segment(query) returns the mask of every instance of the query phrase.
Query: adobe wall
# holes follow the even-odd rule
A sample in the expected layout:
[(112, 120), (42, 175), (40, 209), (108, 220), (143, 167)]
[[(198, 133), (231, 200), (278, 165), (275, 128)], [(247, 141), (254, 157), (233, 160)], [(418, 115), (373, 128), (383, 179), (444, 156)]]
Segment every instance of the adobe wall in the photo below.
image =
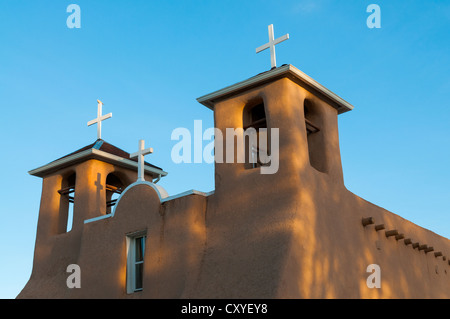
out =
[[(285, 78), (214, 104), (215, 126), (222, 130), (242, 125), (242, 111), (247, 103), (259, 98), (264, 100), (269, 127), (280, 127), (280, 158), (279, 171), (274, 175), (261, 175), (258, 169), (246, 170), (243, 164), (234, 163), (216, 164), (215, 180), (216, 186), (215, 194), (208, 198), (207, 223), (207, 244), (201, 278), (193, 296), (206, 298), (450, 298), (450, 267), (447, 260), (405, 245), (403, 240), (385, 237), (385, 231), (395, 229), (414, 241), (434, 247), (435, 252), (442, 251), (444, 256), (450, 257), (450, 241), (362, 199), (348, 191), (344, 185), (340, 156), (337, 122), (337, 111), (325, 102), (291, 81)], [(302, 107), (305, 99), (312, 100), (316, 107), (321, 109), (324, 150), (325, 172), (320, 172), (310, 166)], [(371, 289), (366, 286), (366, 279), (370, 274), (365, 271), (370, 264), (378, 264), (381, 268), (382, 289)], [(363, 228), (361, 219), (372, 216), (377, 224), (385, 224), (386, 229), (376, 232), (373, 224)]]
[[(108, 174), (113, 173), (120, 177), (126, 186), (136, 179), (136, 173), (128, 169), (121, 168), (101, 161), (91, 159), (85, 162), (68, 167), (43, 178), (41, 199), (36, 237), (32, 272), (29, 280), (23, 290), (19, 293), (18, 298), (63, 298), (71, 292), (67, 291), (66, 280), (69, 275), (66, 271), (68, 264), (77, 264), (83, 246), (82, 241), (84, 229), (84, 220), (104, 215), (106, 211), (105, 185)], [(75, 189), (75, 203), (73, 209), (73, 219), (71, 231), (66, 232), (66, 226), (68, 214), (68, 200), (57, 192), (67, 186), (66, 178), (74, 173), (77, 175)]]
[[(244, 203), (225, 195), (221, 199), (215, 194), (209, 196), (191, 195), (161, 203), (154, 189), (146, 185), (138, 185), (128, 191), (122, 198), (113, 217), (83, 225), (81, 244), (70, 247), (70, 233), (57, 235), (48, 247), (56, 255), (40, 265), (47, 271), (32, 277), (32, 283), (17, 297), (52, 298), (445, 298), (449, 296), (448, 263), (432, 254), (427, 254), (392, 238), (386, 238), (383, 231), (374, 231), (374, 225), (362, 227), (361, 218), (371, 216), (376, 224), (384, 223), (387, 230), (395, 228), (407, 236), (449, 255), (449, 244), (447, 239), (436, 235), (357, 197), (343, 188), (328, 188), (329, 200), (323, 200), (319, 185), (295, 192), (284, 192), (277, 202), (265, 196), (242, 208)], [(126, 233), (147, 229), (144, 291), (126, 295)], [(373, 262), (381, 266), (382, 289), (369, 289), (366, 285), (366, 267)], [(64, 271), (69, 263), (76, 263), (81, 267), (82, 289), (68, 289), (66, 285), (68, 274)], [(324, 179), (323, 175), (312, 172), (311, 178)], [(63, 251), (73, 253), (73, 258), (64, 257)], [(225, 207), (222, 201), (230, 201)]]
[[(49, 236), (45, 246), (50, 250), (50, 255), (46, 259), (42, 258), (42, 247), (37, 247), (35, 255), (35, 266), (29, 282), (17, 298), (180, 298), (194, 286), (193, 282), (198, 278), (203, 250), (205, 246), (205, 221), (206, 197), (198, 195), (190, 195), (162, 203), (154, 189), (145, 184), (132, 187), (121, 199), (112, 217), (91, 222), (83, 225), (80, 237), (73, 231), (63, 234)], [(126, 294), (126, 234), (142, 230), (147, 230), (147, 242), (146, 240), (144, 291), (131, 294)], [(81, 289), (69, 289), (66, 284), (66, 279), (71, 274), (66, 272), (67, 266), (73, 263), (79, 265), (81, 270)]]
[[(206, 198), (199, 195), (192, 195), (176, 199), (160, 204), (160, 200), (155, 190), (147, 185), (137, 185), (128, 191), (121, 199), (115, 212), (114, 217), (86, 224), (83, 236), (83, 249), (79, 260), (79, 264), (84, 273), (83, 278), (84, 287), (73, 293), (79, 293), (79, 297), (126, 298), (180, 298), (186, 289), (192, 287), (192, 281), (197, 278), (205, 242), (205, 220)], [(128, 233), (145, 230), (147, 234), (145, 253), (143, 291), (127, 295), (126, 290), (126, 237)]]
[[(194, 194), (162, 202), (156, 190), (147, 184), (137, 185), (129, 189), (121, 198), (112, 217), (84, 224), (77, 222), (71, 232), (62, 235), (52, 232), (58, 203), (53, 196), (62, 180), (56, 175), (44, 179), (33, 272), (29, 282), (17, 298), (326, 298), (450, 298), (450, 244), (448, 240), (362, 199), (347, 190), (344, 185), (340, 155), (336, 109), (286, 77), (219, 102), (214, 106), (215, 126), (222, 130), (242, 126), (242, 111), (248, 102), (257, 99), (264, 100), (269, 128), (280, 128), (279, 167), (277, 174), (260, 174), (260, 168), (246, 169), (243, 163), (217, 163), (215, 167), (215, 193), (207, 197)], [(144, 291), (126, 294), (126, 234), (146, 229), (147, 235), (144, 268)], [(321, 172), (311, 166), (302, 105), (307, 98), (320, 111), (323, 149)], [(404, 240), (385, 237), (385, 231), (395, 229), (414, 241), (434, 247), (434, 251), (427, 254), (404, 244)], [(81, 266), (81, 289), (68, 289), (66, 268), (71, 262)], [(370, 263), (381, 266), (381, 288), (367, 288), (367, 267)], [(81, 221), (100, 215), (97, 206), (90, 203), (76, 211)], [(85, 185), (89, 189), (95, 181), (97, 169), (108, 171), (107, 165), (99, 167), (97, 162), (90, 162), (82, 168), (92, 179)], [(376, 224), (385, 224), (385, 229), (375, 232), (374, 225), (362, 226), (361, 219), (372, 216)], [(91, 189), (85, 197), (95, 201), (95, 189)], [(440, 250), (448, 260), (433, 255)]]
[[(448, 258), (450, 251), (450, 241), (362, 199), (348, 191), (343, 187), (329, 188), (325, 176), (316, 176), (317, 180), (316, 187), (302, 188), (298, 208), (293, 214), (290, 221), (292, 237), (288, 250), (285, 267), (280, 278), (280, 284), (276, 296), (283, 298), (450, 298), (450, 264), (441, 257), (435, 258), (434, 252), (440, 251)], [(396, 229), (414, 242), (434, 247), (434, 251), (427, 254), (404, 243), (403, 239), (397, 241), (394, 237), (386, 237), (386, 231)], [(366, 270), (370, 264), (378, 264), (381, 270), (381, 289), (367, 287), (366, 281), (370, 274)], [(373, 217), (376, 225), (384, 223), (385, 229), (376, 232), (375, 225), (362, 226), (361, 219), (368, 217)], [(323, 200), (323, 191), (329, 195)]]

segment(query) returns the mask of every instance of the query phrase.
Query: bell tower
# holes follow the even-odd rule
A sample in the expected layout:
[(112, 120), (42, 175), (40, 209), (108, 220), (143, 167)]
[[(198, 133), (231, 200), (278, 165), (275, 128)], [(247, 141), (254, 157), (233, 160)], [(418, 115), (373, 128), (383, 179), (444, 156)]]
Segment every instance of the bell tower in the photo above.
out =
[(162, 177), (168, 175), (162, 169), (143, 160), (107, 142), (101, 138), (101, 122), (112, 117), (112, 114), (102, 115), (102, 102), (98, 100), (98, 109), (97, 118), (88, 122), (88, 126), (97, 123), (97, 140), (93, 143), (36, 169), (29, 171), (29, 174), (43, 178), (41, 199), (38, 222), (32, 276), (43, 278), (53, 270), (57, 274), (69, 264), (76, 263), (79, 253), (85, 221), (111, 214), (119, 196), (125, 188), (136, 181), (137, 171), (141, 179), (156, 183)]
[[(227, 188), (233, 184), (238, 188), (251, 176), (256, 179), (268, 179), (267, 175), (274, 179), (283, 179), (288, 180), (306, 170), (320, 176), (325, 175), (337, 182), (343, 184), (343, 177), (339, 146), (337, 118), (339, 114), (352, 110), (353, 106), (327, 89), (292, 65), (283, 65), (233, 85), (199, 98), (198, 101), (214, 111), (215, 127), (222, 132), (224, 139), (223, 147), (224, 163), (216, 163), (216, 193), (223, 185)], [(268, 155), (268, 159), (260, 161), (261, 150), (259, 138), (255, 148), (248, 144), (251, 139), (247, 129), (252, 129), (260, 134), (266, 134), (267, 146), (265, 151)], [(233, 154), (235, 158), (230, 158), (228, 145), (234, 145)], [(239, 163), (239, 153), (245, 154), (245, 163)], [(252, 155), (258, 158), (257, 163), (250, 164)], [(240, 143), (228, 140), (231, 138), (245, 141)], [(226, 134), (227, 130), (234, 130), (234, 135)]]
[[(78, 253), (85, 220), (105, 215), (110, 214), (115, 204), (117, 196), (129, 185), (136, 181), (138, 166), (138, 161), (130, 158), (130, 154), (99, 138), (93, 143), (43, 166), (30, 171), (29, 174), (43, 179), (41, 200), (39, 214), (32, 276), (41, 276), (56, 266), (46, 262), (46, 260), (60, 260), (65, 263), (64, 267), (60, 265), (58, 269), (63, 269), (69, 263), (76, 263)], [(145, 161), (144, 166), (144, 174), (147, 181), (156, 182), (162, 177), (168, 174), (161, 169)]]
[[(208, 237), (208, 243), (212, 248), (204, 265), (210, 274), (216, 274), (215, 265), (224, 265), (223, 269), (234, 269), (233, 274), (217, 280), (217, 285), (232, 298), (240, 295), (236, 291), (252, 291), (251, 295), (263, 298), (297, 298), (302, 282), (308, 280), (309, 261), (314, 260), (315, 247), (323, 244), (317, 237), (329, 225), (322, 222), (337, 217), (336, 208), (342, 195), (348, 193), (344, 185), (338, 134), (338, 115), (354, 109), (351, 105), (296, 68), (291, 65), (282, 65), (230, 86), (198, 98), (200, 103), (213, 110), (216, 132), (222, 132), (221, 143), (215, 143), (215, 154), (224, 154), (223, 161), (215, 160), (215, 195), (208, 199), (208, 205), (215, 208), (208, 211), (208, 231), (216, 237)], [(208, 290), (207, 283), (217, 279), (208, 277), (198, 291)], [(247, 279), (246, 284), (230, 281), (230, 277)], [(227, 242), (227, 249), (219, 249), (223, 242)], [(266, 138), (266, 145), (260, 142), (259, 137)], [(257, 284), (252, 287), (250, 283), (264, 283), (264, 288)]]

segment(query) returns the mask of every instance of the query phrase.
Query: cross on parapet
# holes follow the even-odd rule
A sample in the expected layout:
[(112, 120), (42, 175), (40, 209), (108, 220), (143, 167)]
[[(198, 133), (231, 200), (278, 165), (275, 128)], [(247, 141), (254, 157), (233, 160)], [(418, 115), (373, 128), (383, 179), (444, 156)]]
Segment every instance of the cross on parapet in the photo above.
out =
[(274, 37), (273, 24), (272, 24), (268, 26), (269, 40), (269, 42), (261, 46), (256, 49), (256, 53), (258, 53), (268, 48), (270, 49), (271, 61), (271, 67), (274, 68), (276, 67), (276, 62), (275, 45), (276, 45), (288, 39), (289, 39), (289, 34), (283, 35), (283, 36), (276, 39), (274, 39)]
[(138, 162), (138, 177), (137, 181), (145, 181), (144, 176), (144, 155), (150, 154), (153, 153), (153, 149), (149, 148), (145, 149), (145, 141), (143, 140), (139, 140), (138, 149), (138, 151), (134, 153), (130, 154), (130, 158), (136, 158), (137, 156)]
[(87, 125), (90, 126), (97, 123), (97, 139), (101, 139), (101, 127), (102, 121), (112, 117), (112, 113), (109, 113), (105, 115), (102, 115), (102, 107), (103, 103), (99, 100), (97, 100), (98, 104), (97, 118), (88, 122)]

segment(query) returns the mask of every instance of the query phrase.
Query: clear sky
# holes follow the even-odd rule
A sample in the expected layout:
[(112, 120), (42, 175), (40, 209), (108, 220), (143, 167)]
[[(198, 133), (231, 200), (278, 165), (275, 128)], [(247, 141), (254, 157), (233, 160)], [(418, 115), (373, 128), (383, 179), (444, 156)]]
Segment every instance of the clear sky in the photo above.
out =
[[(158, 183), (172, 195), (191, 189), (210, 192), (214, 187), (214, 169), (212, 164), (174, 164), (170, 156), (172, 147), (171, 132), (178, 127), (193, 129), (194, 119), (202, 120), (204, 129), (213, 126), (213, 112), (197, 102), (196, 98), (253, 76), (270, 68), (269, 51), (255, 54), (255, 49), (268, 41), (267, 26), (273, 23), (276, 37), (289, 33), (290, 40), (277, 45), (277, 64), (292, 64), (353, 105), (355, 110), (339, 116), (340, 144), (346, 187), (352, 192), (417, 224), (450, 239), (450, 102), (450, 2), (446, 0), (354, 0), (350, 1), (332, 0), (255, 1), (251, 0), (193, 1), (35, 0), (1, 0), (0, 5), (0, 151), (0, 178), (2, 185), (0, 196), (0, 298), (14, 298), (27, 282), (31, 273), (42, 181), (27, 172), (96, 141), (96, 127), (87, 127), (87, 122), (96, 117), (97, 99), (103, 100), (103, 113), (113, 112), (113, 117), (103, 123), (102, 139), (129, 152), (136, 152), (139, 138), (155, 151), (145, 159), (170, 173)], [(68, 29), (66, 7), (73, 2), (81, 7), (81, 28)], [(368, 29), (366, 7), (374, 2), (381, 8), (381, 28)]]

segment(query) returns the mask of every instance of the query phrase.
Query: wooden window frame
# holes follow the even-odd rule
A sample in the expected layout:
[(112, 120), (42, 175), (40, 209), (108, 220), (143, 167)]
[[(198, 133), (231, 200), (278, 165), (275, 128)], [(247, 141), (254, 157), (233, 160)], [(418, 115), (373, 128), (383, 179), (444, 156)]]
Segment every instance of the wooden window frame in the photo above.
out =
[[(145, 257), (146, 242), (147, 238), (147, 233), (146, 230), (132, 233), (126, 235), (127, 245), (127, 268), (126, 285), (127, 293), (130, 294), (142, 291), (143, 289), (143, 279), (144, 269), (142, 269), (141, 283), (141, 287), (137, 289), (136, 280), (136, 265), (140, 264), (144, 265)], [(139, 238), (143, 238), (143, 253), (142, 260), (136, 262), (136, 253), (135, 255), (136, 247), (136, 240), (141, 239)]]

